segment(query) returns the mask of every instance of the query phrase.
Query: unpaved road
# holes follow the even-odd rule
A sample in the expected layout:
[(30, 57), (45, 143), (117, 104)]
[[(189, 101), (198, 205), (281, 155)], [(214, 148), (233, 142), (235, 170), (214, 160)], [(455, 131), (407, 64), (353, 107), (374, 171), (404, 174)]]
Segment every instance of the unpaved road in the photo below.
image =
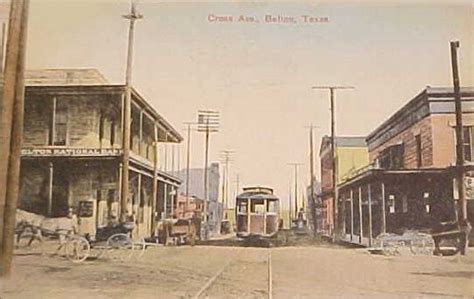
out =
[(19, 298), (192, 298), (197, 295), (201, 298), (269, 298), (268, 265), (270, 254), (272, 267), (272, 298), (332, 298), (336, 297), (355, 298), (474, 298), (474, 249), (466, 256), (439, 257), (406, 255), (391, 257), (369, 255), (365, 250), (321, 247), (247, 248), (200, 246), (190, 247), (161, 247), (149, 249), (139, 261), (121, 262), (92, 261), (75, 265), (60, 257), (16, 256), (14, 262), (15, 272), (9, 281), (0, 281), (0, 299)]

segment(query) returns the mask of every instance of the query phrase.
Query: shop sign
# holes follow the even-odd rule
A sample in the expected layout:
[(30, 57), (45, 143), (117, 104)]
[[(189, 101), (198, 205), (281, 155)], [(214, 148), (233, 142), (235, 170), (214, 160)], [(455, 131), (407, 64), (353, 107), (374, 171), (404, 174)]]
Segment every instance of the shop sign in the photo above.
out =
[(105, 149), (83, 148), (23, 148), (21, 152), (22, 156), (33, 157), (47, 157), (51, 156), (70, 157), (84, 157), (107, 156), (118, 156), (122, 153), (120, 149)]

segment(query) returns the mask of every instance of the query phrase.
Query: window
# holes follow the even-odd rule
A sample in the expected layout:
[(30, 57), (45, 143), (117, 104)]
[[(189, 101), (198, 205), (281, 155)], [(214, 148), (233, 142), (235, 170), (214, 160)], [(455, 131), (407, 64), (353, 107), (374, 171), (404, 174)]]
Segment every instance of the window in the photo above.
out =
[(277, 213), (277, 202), (275, 201), (269, 201), (271, 200), (267, 201), (267, 212), (272, 213)]
[(244, 201), (239, 201), (238, 204), (238, 213), (241, 213), (246, 214), (247, 212), (247, 202), (246, 200)]
[(110, 126), (110, 144), (112, 147), (115, 143), (115, 127), (116, 125), (115, 120), (112, 120)]
[[(464, 126), (463, 129), (463, 145), (464, 159), (467, 161), (472, 161), (473, 159), (473, 135), (474, 131), (472, 126)], [(456, 144), (455, 142), (454, 147), (456, 150)], [(455, 138), (456, 140), (456, 134), (454, 130)]]
[(407, 213), (408, 211), (408, 200), (407, 196), (403, 196), (402, 201), (402, 211), (403, 213)]
[(472, 137), (471, 139), (472, 133), (472, 127), (463, 127), (463, 143), (464, 159), (467, 161), (472, 161)]
[(429, 199), (430, 194), (427, 192), (426, 191), (423, 195), (424, 200), (425, 208), (426, 213), (429, 214), (431, 212), (431, 208), (430, 204)]
[(62, 103), (58, 101), (58, 105), (56, 107), (54, 122), (55, 129), (54, 132), (54, 138), (53, 145), (66, 145), (67, 135), (67, 106), (63, 104), (64, 105), (59, 105)]
[(389, 213), (395, 213), (395, 196), (393, 195), (389, 195), (388, 201), (389, 209)]
[(104, 137), (105, 118), (103, 114), (103, 112), (100, 113), (99, 124), (99, 142), (102, 142), (102, 140)]
[(415, 136), (416, 148), (417, 166), (418, 168), (422, 167), (423, 162), (422, 159), (422, 150), (421, 135), (419, 134)]
[(265, 208), (264, 201), (262, 200), (252, 200), (251, 203), (251, 213), (262, 214), (266, 213), (265, 212)]
[(404, 166), (404, 145), (405, 144), (402, 143), (394, 145), (388, 147), (381, 152), (379, 158), (380, 163), (380, 167), (386, 169), (402, 169)]

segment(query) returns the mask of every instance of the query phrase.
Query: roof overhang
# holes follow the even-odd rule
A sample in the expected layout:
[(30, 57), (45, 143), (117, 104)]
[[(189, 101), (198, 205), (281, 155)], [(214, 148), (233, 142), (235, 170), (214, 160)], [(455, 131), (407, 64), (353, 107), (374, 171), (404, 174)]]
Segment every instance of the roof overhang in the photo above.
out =
[[(97, 85), (43, 85), (35, 86), (37, 85), (26, 86), (26, 93), (46, 94), (55, 95), (84, 95), (97, 94), (101, 95), (106, 94), (114, 94), (119, 95), (124, 94), (126, 90), (126, 86), (121, 84), (101, 84)], [(132, 99), (136, 101), (148, 114), (152, 116), (159, 126), (163, 128), (167, 133), (167, 137), (164, 142), (178, 143), (184, 140), (179, 132), (155, 110), (155, 108), (145, 100), (145, 99), (136, 89), (132, 88)]]

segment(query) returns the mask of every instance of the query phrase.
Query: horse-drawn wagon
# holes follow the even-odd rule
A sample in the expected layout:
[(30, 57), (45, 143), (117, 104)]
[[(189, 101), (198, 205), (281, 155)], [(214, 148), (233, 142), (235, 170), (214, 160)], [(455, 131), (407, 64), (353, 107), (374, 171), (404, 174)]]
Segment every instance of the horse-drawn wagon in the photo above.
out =
[[(82, 262), (89, 258), (107, 257), (111, 259), (116, 259), (123, 260), (142, 255), (145, 249), (145, 245), (144, 241), (132, 241), (130, 237), (130, 233), (133, 229), (134, 223), (122, 223), (110, 224), (106, 227), (98, 228), (95, 235), (86, 234), (82, 236), (77, 234), (77, 218), (71, 213), (66, 217), (51, 218), (21, 210), (17, 210), (16, 233), (16, 246), (18, 250), (35, 251), (40, 254), (44, 254), (46, 250), (53, 248), (56, 254), (63, 252), (67, 259), (77, 263)], [(46, 242), (49, 240), (57, 240), (57, 242)]]

